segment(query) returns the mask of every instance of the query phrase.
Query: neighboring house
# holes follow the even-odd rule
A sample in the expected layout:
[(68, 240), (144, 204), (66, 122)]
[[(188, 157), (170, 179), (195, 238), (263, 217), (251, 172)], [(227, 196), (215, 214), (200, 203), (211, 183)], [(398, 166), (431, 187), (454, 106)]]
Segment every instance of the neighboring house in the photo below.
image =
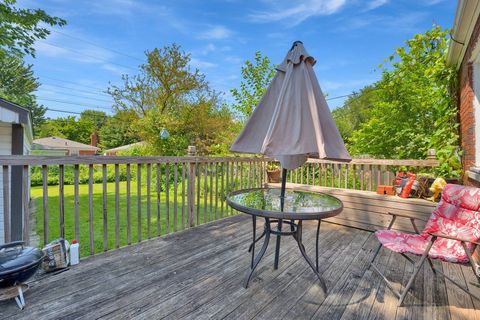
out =
[(59, 137), (47, 137), (33, 140), (33, 149), (32, 154), (39, 155), (55, 155), (53, 156), (64, 155), (68, 156), (75, 155), (95, 155), (99, 150), (99, 148), (95, 146), (89, 145)]
[(480, 40), (480, 1), (476, 0), (459, 0), (457, 7), (453, 29), (451, 33), (452, 39), (448, 54), (447, 63), (456, 67), (458, 71), (458, 116), (460, 124), (460, 133), (461, 145), (463, 152), (462, 159), (462, 163), (465, 174), (463, 178), (465, 184), (470, 185), (480, 186)]
[[(29, 110), (1, 98), (0, 99), (0, 155), (28, 155), (30, 151), (33, 137), (31, 118)], [(23, 183), (10, 183), (10, 214), (11, 212), (10, 223), (11, 237), (13, 241), (22, 239), (23, 221), (23, 210), (22, 199)], [(13, 166), (10, 170), (10, 181), (22, 181), (23, 177), (23, 173), (22, 166)], [(5, 229), (4, 210), (3, 205), (0, 205), (0, 244), (4, 242)], [(0, 175), (0, 203), (3, 204), (3, 175)], [(29, 184), (25, 187), (29, 188)]]
[(126, 145), (125, 145), (110, 149), (104, 151), (104, 155), (107, 156), (116, 156), (118, 153), (119, 152), (137, 147), (141, 147), (145, 145), (145, 142), (143, 141), (134, 143)]

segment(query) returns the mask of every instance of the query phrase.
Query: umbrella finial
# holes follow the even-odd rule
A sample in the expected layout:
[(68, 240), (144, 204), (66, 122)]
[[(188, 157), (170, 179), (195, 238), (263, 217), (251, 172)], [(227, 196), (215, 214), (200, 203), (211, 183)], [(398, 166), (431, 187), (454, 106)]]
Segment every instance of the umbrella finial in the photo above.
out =
[(298, 40), (296, 41), (294, 41), (290, 50), (294, 50), (292, 49), (298, 44), (302, 44), (303, 46), (303, 42)]

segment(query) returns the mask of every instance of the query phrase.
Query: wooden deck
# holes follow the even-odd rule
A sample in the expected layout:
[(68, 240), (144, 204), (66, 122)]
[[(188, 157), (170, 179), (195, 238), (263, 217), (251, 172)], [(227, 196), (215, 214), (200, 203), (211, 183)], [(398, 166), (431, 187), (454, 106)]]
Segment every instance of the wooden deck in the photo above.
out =
[[(368, 269), (368, 261), (378, 243), (371, 232), (330, 223), (322, 223), (320, 270), (327, 282), (329, 294), (324, 296), (313, 274), (301, 257), (293, 239), (283, 239), (279, 271), (273, 271), (273, 256), (274, 246), (272, 241), (265, 257), (253, 277), (248, 289), (242, 288), (242, 279), (249, 265), (248, 247), (251, 235), (251, 219), (245, 215), (238, 215), (169, 236), (146, 241), (142, 243), (85, 259), (77, 266), (63, 273), (38, 279), (31, 283), (31, 288), (25, 295), (27, 307), (21, 312), (12, 301), (0, 302), (0, 319), (92, 319), (99, 318), (122, 319), (132, 318), (145, 319), (380, 319), (480, 319), (480, 302), (475, 301), (452, 285), (434, 276), (428, 268), (424, 269), (407, 298), (405, 307), (397, 307), (396, 299), (379, 278)], [(411, 267), (401, 256), (383, 250), (377, 259), (379, 265), (396, 284), (405, 283)], [(475, 280), (471, 270), (465, 267), (444, 264), (442, 269), (450, 275), (470, 283)], [(315, 226), (308, 223), (305, 227), (304, 242), (309, 252), (313, 251)]]

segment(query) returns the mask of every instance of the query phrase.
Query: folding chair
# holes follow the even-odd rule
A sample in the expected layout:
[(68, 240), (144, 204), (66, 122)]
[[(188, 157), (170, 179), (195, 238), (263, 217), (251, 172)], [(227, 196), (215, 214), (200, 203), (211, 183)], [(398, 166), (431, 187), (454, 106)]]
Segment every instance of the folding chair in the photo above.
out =
[[(390, 213), (392, 219), (387, 229), (374, 232), (380, 244), (369, 264), (380, 275), (387, 285), (399, 299), (399, 306), (403, 305), (404, 300), (417, 275), (425, 261), (429, 262), (430, 267), (435, 274), (440, 274), (471, 296), (480, 300), (480, 298), (476, 296), (468, 289), (455, 281), (433, 265), (431, 259), (439, 259), (445, 262), (460, 264), (470, 264), (480, 285), (480, 267), (471, 259), (477, 245), (480, 245), (480, 189), (451, 184), (447, 184), (443, 190), (441, 199), (427, 222), (424, 230), (420, 233), (414, 221), (419, 219), (405, 215)], [(391, 283), (373, 263), (382, 246), (400, 254), (414, 265), (413, 272), (403, 292), (396, 292)], [(416, 234), (411, 234), (390, 230), (397, 217), (409, 219)], [(410, 258), (406, 253), (422, 256), (417, 262)]]

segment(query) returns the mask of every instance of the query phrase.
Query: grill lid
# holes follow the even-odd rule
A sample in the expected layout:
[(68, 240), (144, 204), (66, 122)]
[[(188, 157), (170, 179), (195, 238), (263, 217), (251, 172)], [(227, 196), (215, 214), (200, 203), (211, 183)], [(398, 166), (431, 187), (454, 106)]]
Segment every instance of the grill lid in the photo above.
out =
[(38, 263), (44, 256), (44, 252), (38, 248), (28, 247), (23, 246), (24, 242), (18, 241), (20, 242), (13, 242), (2, 245), (0, 245), (0, 276), (8, 274), (31, 266)]

